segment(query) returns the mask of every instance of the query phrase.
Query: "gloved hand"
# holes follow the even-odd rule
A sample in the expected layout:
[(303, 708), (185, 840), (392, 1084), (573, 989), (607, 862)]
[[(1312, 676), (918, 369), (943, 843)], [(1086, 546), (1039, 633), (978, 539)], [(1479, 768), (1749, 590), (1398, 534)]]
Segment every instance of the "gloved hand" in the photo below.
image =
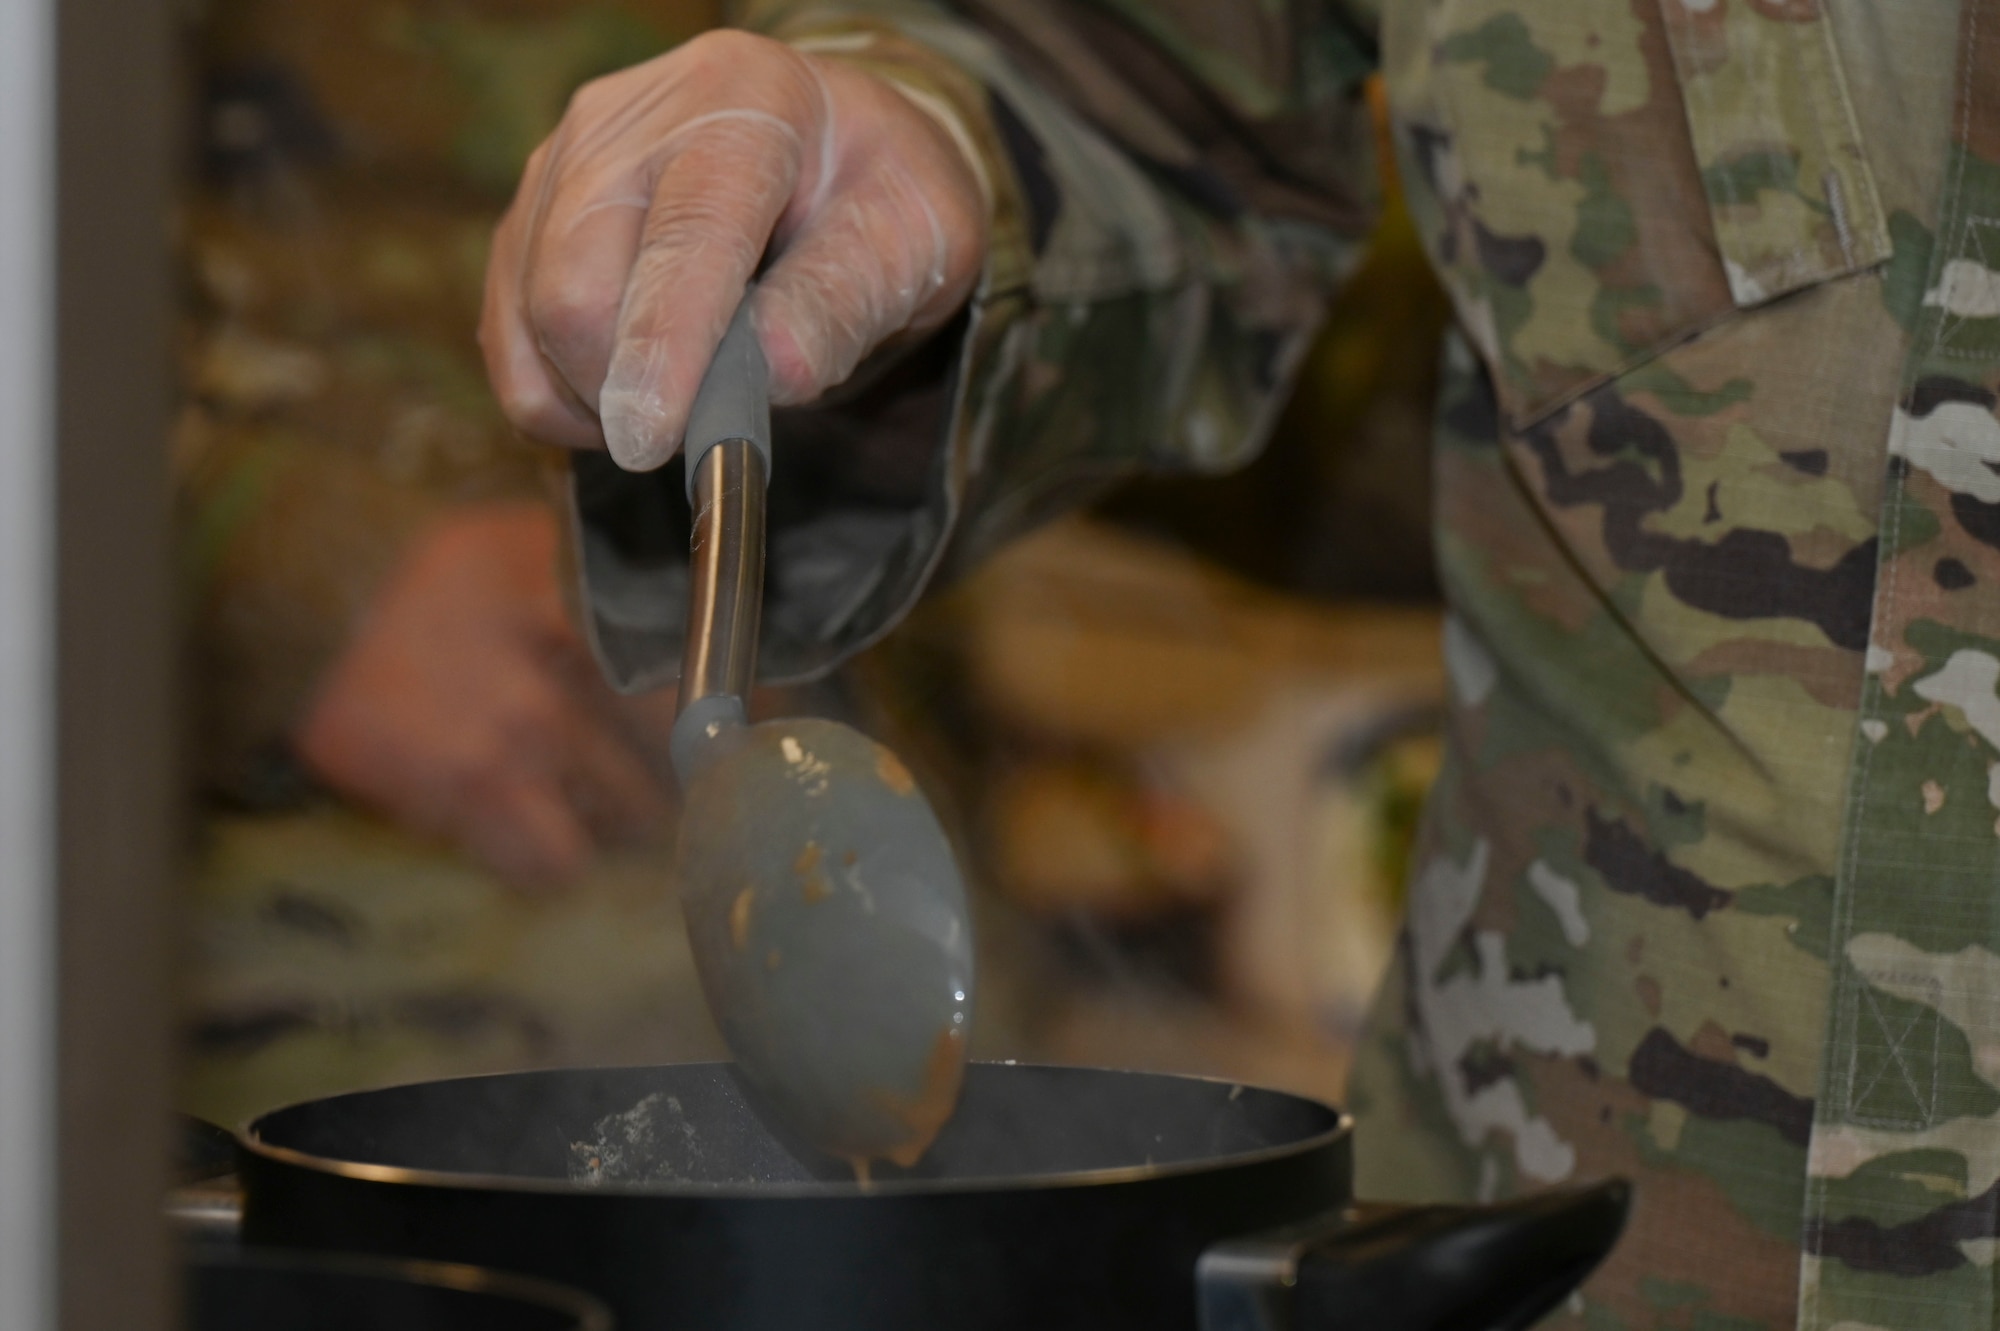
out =
[(983, 259), (987, 211), (981, 181), (948, 127), (890, 84), (851, 65), (740, 31), (716, 30), (651, 61), (590, 83), (577, 93), (557, 130), (531, 157), (515, 200), (494, 236), (480, 334), (490, 376), (509, 419), (535, 438), (575, 447), (607, 446), (616, 462), (632, 471), (657, 468), (678, 451), (693, 395), (747, 283), (768, 255), (752, 314), (770, 368), (773, 404), (803, 404), (846, 379), (870, 352), (889, 339), (931, 331), (951, 317), (969, 294)]
[(556, 573), (557, 523), (546, 508), (532, 503), (471, 506), (438, 520), (420, 535), (377, 595), (346, 649), (325, 675), (293, 735), (294, 750), (309, 770), (341, 794), (379, 810), (406, 827), (459, 844), (504, 877), (523, 886), (549, 886), (581, 872), (602, 846), (640, 837), (666, 816), (667, 798), (660, 778), (673, 701), (671, 691), (645, 700), (621, 700), (604, 684), (565, 612)]

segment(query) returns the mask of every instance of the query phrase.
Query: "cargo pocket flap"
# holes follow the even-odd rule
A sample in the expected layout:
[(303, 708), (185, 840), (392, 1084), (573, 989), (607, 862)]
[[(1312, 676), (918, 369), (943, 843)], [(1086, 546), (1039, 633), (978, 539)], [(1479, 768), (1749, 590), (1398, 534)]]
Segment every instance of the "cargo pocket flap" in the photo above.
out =
[(1691, 136), (1732, 296), (1739, 307), (1756, 305), (1800, 288), (1874, 266), (1889, 259), (1890, 240), (1877, 188), (1867, 161), (1832, 32), (1817, 0), (1660, 0)]

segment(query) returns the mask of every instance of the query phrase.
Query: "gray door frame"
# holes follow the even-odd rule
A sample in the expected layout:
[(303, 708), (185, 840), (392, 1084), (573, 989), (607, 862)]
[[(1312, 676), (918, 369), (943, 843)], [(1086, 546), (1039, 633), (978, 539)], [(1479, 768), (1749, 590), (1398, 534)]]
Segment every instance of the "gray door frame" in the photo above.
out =
[(28, 1331), (162, 1331), (170, 1325), (167, 1247), (157, 1216), (167, 1167), (173, 893), (179, 836), (168, 427), (170, 408), (170, 187), (178, 144), (170, 5), (135, 0), (0, 0), (0, 1326)]

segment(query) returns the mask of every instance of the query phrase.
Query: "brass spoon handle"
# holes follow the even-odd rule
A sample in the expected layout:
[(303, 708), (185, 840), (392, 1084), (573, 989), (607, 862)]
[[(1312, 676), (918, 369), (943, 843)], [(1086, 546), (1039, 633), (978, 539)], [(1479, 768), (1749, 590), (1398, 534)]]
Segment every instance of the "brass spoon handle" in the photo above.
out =
[(763, 456), (747, 439), (728, 439), (707, 450), (695, 468), (693, 479), (693, 521), (687, 630), (677, 712), (682, 715), (698, 700), (722, 696), (744, 699), (754, 684), (763, 589), (765, 547), (766, 468)]
[(688, 493), (693, 515), (685, 644), (672, 748), (675, 768), (684, 781), (692, 777), (710, 740), (746, 720), (745, 701), (755, 681), (766, 544), (766, 497), (770, 460), (768, 369), (749, 318), (747, 293), (709, 365), (692, 406), (684, 446)]

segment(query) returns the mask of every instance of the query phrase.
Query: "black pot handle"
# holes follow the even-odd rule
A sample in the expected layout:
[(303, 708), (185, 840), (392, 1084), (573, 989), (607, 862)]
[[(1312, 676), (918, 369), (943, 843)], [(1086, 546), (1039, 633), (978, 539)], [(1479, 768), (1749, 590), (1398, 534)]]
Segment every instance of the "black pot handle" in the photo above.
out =
[(185, 1240), (203, 1247), (233, 1247), (240, 1238), (243, 1203), (242, 1189), (235, 1174), (236, 1148), (235, 1138), (224, 1129), (191, 1116), (179, 1115), (175, 1126), (177, 1145), (173, 1188), (166, 1199), (165, 1212), (171, 1228)]
[(1622, 1231), (1630, 1204), (1630, 1184), (1615, 1179), (1588, 1187), (1545, 1193), (1498, 1205), (1408, 1207), (1362, 1204), (1292, 1226), (1215, 1244), (1197, 1262), (1201, 1331), (1523, 1331), (1559, 1305), (1609, 1253)]

